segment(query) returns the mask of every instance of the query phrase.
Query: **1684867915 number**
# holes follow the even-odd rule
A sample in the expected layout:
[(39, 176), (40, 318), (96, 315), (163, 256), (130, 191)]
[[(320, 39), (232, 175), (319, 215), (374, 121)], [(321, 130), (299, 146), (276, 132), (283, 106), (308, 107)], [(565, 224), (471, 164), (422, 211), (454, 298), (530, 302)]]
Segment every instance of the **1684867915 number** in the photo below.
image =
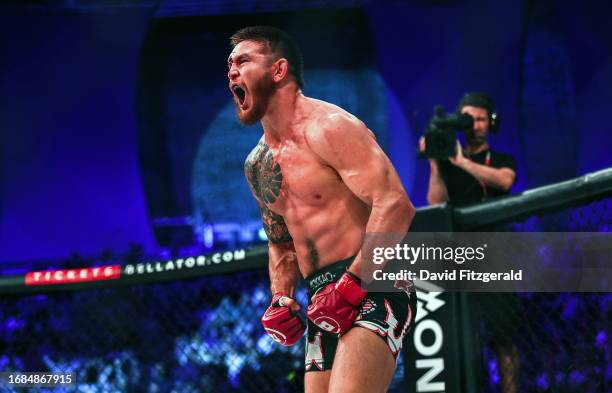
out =
[(67, 387), (75, 385), (75, 372), (0, 372), (0, 387)]

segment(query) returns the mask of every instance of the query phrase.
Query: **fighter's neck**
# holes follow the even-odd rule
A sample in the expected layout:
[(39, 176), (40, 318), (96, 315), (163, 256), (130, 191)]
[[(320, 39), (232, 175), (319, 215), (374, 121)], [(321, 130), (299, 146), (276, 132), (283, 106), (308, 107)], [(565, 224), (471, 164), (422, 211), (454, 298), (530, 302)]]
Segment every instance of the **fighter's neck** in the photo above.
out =
[(267, 110), (261, 121), (266, 137), (276, 141), (279, 141), (285, 138), (292, 132), (294, 124), (299, 116), (300, 108), (300, 102), (305, 98), (300, 90), (287, 86), (280, 89), (272, 96), (268, 105)]
[(487, 141), (485, 143), (478, 145), (467, 145), (466, 150), (467, 153), (471, 155), (477, 154), (489, 149), (489, 145)]

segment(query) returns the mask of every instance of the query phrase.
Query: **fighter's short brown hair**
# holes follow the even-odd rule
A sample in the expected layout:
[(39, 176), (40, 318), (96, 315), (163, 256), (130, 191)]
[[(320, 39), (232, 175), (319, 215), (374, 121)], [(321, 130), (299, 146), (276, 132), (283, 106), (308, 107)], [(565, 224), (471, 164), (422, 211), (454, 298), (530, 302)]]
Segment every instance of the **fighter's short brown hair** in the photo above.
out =
[(230, 37), (230, 41), (232, 48), (236, 46), (240, 42), (249, 40), (259, 42), (266, 43), (272, 53), (287, 60), (289, 64), (289, 71), (292, 76), (299, 87), (303, 88), (304, 84), (303, 75), (303, 59), (301, 51), (295, 40), (288, 34), (277, 28), (269, 26), (248, 26), (237, 31)]

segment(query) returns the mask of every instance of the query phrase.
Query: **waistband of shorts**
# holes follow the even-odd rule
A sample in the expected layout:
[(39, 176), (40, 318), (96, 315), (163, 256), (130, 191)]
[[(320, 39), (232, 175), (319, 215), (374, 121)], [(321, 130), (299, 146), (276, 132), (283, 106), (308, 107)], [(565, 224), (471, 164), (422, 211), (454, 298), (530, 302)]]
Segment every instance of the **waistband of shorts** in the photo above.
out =
[(340, 277), (347, 269), (354, 260), (355, 256), (350, 257), (331, 264), (307, 276), (305, 280), (309, 294), (312, 294), (329, 283), (337, 281)]

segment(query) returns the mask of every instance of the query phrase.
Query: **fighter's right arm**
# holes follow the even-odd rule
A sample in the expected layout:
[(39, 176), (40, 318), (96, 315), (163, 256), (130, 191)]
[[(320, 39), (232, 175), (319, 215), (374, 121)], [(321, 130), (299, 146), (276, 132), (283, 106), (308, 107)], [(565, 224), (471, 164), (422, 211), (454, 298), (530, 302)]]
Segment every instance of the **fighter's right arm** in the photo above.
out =
[(287, 227), (282, 217), (273, 212), (262, 203), (258, 201), (265, 231), (268, 237), (269, 255), (269, 271), (272, 294), (282, 292), (289, 297), (293, 297), (300, 275), (295, 248)]
[(300, 276), (295, 248), (287, 227), (282, 216), (273, 212), (260, 198), (254, 186), (255, 179), (247, 173), (247, 179), (251, 190), (259, 207), (265, 231), (268, 237), (269, 251), (269, 272), (272, 297), (270, 305), (263, 314), (261, 322), (266, 332), (271, 338), (285, 346), (293, 345), (304, 335), (305, 325), (296, 312), (301, 308), (294, 298), (295, 289)]
[(298, 342), (305, 332), (305, 324), (297, 314), (300, 307), (294, 297), (295, 289), (300, 276), (296, 253), (292, 239), (282, 217), (271, 210), (256, 198), (259, 205), (265, 230), (269, 240), (269, 272), (271, 284), (272, 300), (261, 319), (262, 324), (267, 333), (276, 341), (285, 346), (289, 346)]
[(289, 296), (293, 296), (296, 284), (299, 278), (299, 270), (293, 240), (282, 216), (274, 212), (268, 207), (267, 202), (273, 203), (280, 192), (280, 184), (282, 177), (279, 166), (275, 164), (273, 154), (262, 138), (249, 155), (245, 162), (245, 175), (249, 188), (259, 207), (264, 229), (269, 241), (269, 269), (272, 294), (282, 292)]

